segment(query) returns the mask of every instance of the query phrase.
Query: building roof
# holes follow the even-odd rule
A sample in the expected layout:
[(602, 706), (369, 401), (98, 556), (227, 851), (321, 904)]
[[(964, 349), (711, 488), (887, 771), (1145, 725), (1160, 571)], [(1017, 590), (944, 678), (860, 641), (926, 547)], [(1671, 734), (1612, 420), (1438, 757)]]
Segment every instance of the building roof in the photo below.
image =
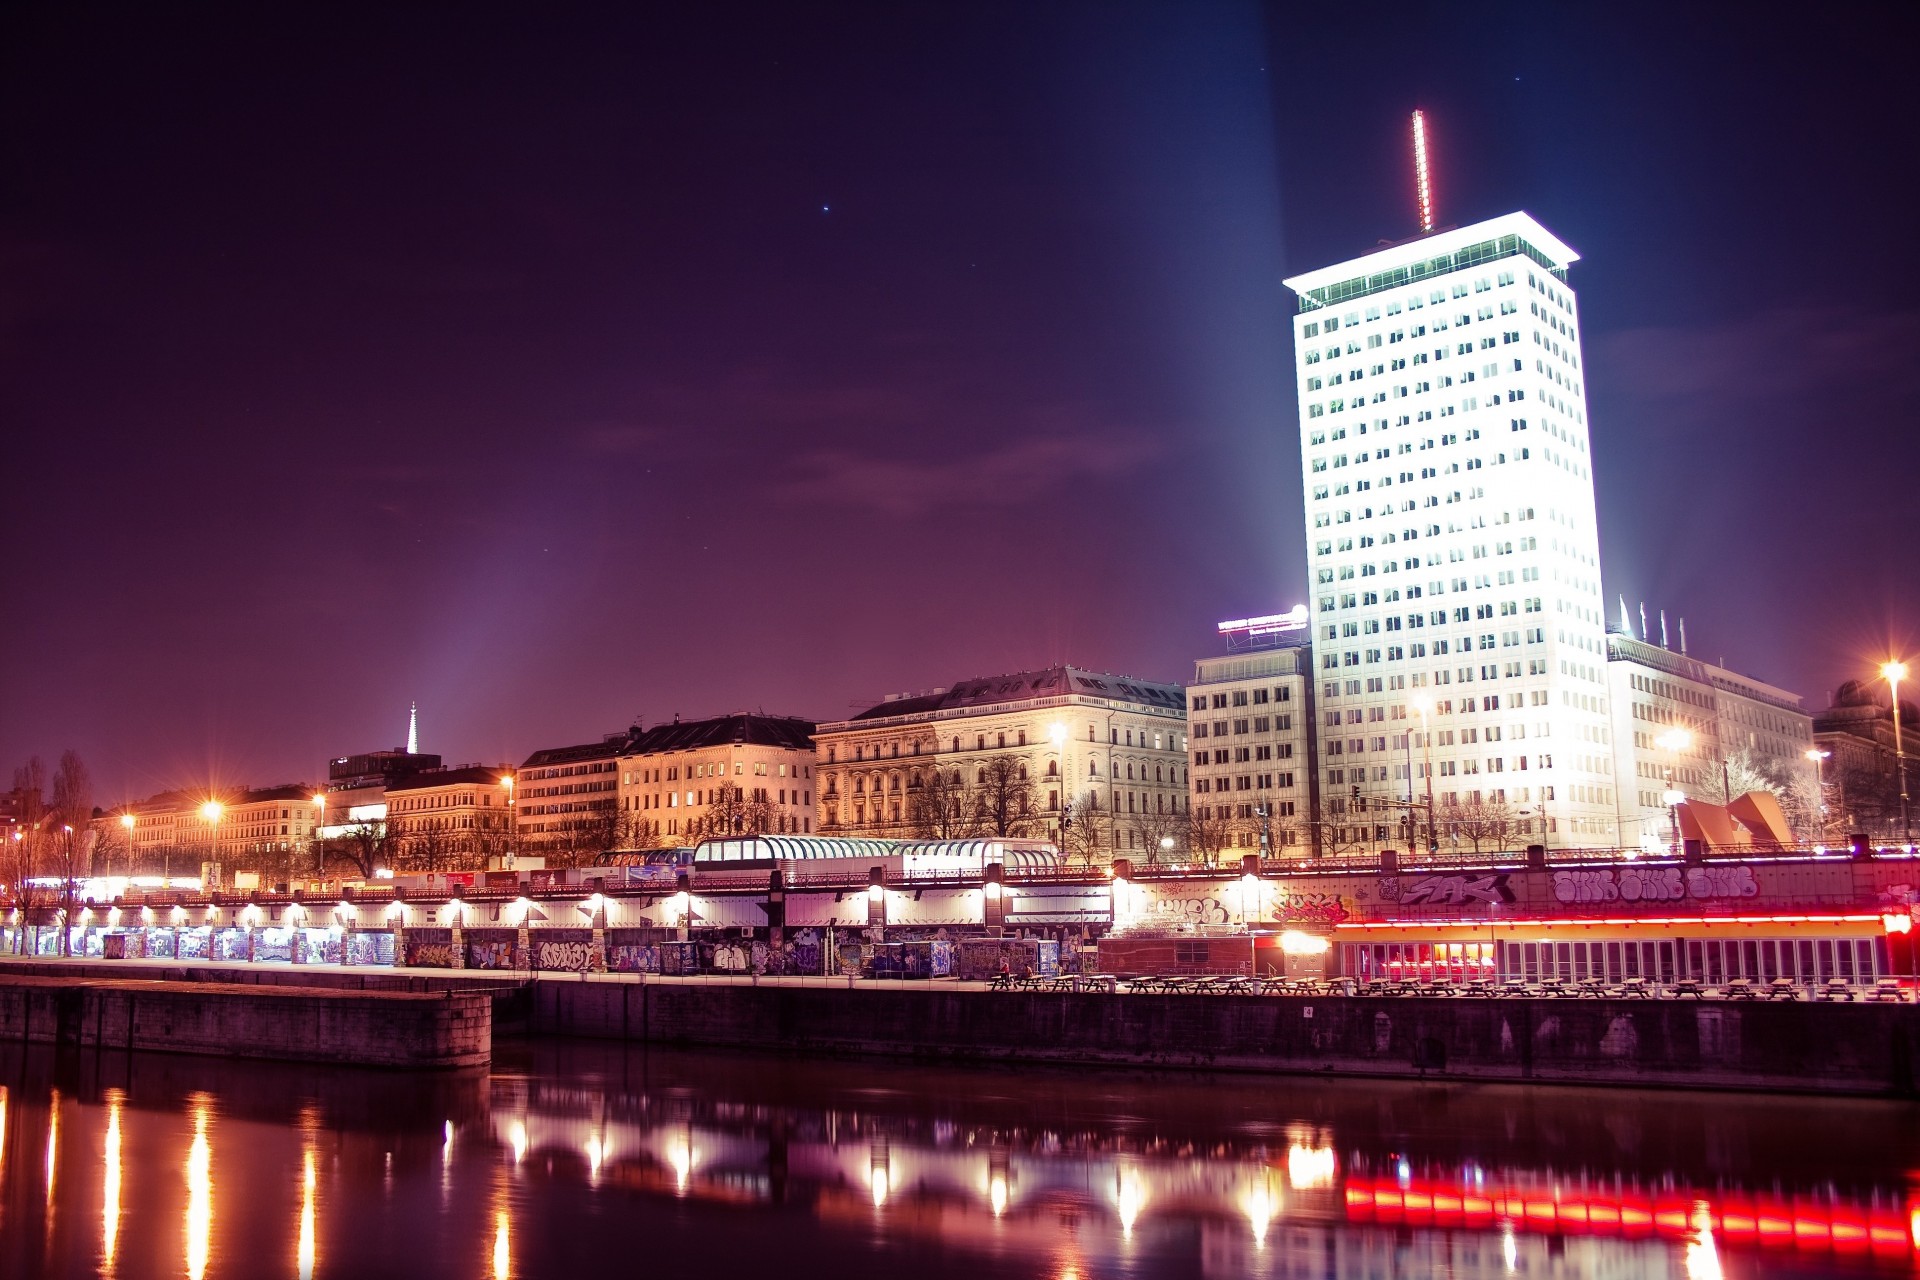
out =
[(509, 766), (466, 765), (452, 768), (414, 773), (387, 787), (387, 795), (457, 785), (499, 786), (502, 778), (514, 772)]
[(1451, 228), (1381, 247), (1358, 257), (1285, 279), (1282, 284), (1304, 298), (1331, 290), (1337, 295), (1323, 298), (1330, 302), (1360, 295), (1349, 289), (1334, 289), (1364, 278), (1392, 276), (1377, 287), (1390, 287), (1454, 270), (1488, 258), (1461, 252), (1509, 237), (1532, 250), (1537, 260), (1550, 270), (1561, 271), (1580, 259), (1577, 253), (1524, 212), (1514, 212), (1468, 226)]
[(1130, 676), (1094, 672), (1063, 665), (1036, 670), (959, 681), (953, 687), (926, 694), (890, 699), (853, 716), (848, 723), (1074, 695), (1126, 702), (1185, 712), (1184, 690), (1181, 685), (1145, 680)]
[(748, 714), (735, 714), (692, 721), (673, 721), (632, 733), (620, 753), (624, 756), (659, 754), (730, 745), (754, 745), (805, 751), (813, 751), (814, 723), (805, 719)]
[(629, 754), (628, 745), (637, 734), (638, 730), (628, 730), (623, 732), (607, 735), (593, 742), (539, 750), (528, 757), (519, 768), (524, 769), (575, 763), (591, 760), (612, 760), (623, 754)]

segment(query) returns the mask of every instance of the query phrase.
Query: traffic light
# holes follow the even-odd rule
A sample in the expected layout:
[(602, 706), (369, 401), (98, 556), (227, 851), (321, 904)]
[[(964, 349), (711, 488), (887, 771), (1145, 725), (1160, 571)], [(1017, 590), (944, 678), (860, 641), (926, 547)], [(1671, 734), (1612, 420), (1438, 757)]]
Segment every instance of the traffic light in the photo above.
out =
[(1063, 805), (1061, 821), (1061, 825), (1063, 829), (1070, 827), (1073, 821), (1072, 810), (1072, 805), (1070, 801)]

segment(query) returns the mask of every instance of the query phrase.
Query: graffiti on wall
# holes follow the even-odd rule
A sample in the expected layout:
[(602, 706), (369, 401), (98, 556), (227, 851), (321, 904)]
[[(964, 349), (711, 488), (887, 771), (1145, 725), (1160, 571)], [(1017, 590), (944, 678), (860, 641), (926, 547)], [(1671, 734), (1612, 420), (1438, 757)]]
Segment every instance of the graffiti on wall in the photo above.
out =
[(1350, 913), (1344, 901), (1339, 895), (1321, 892), (1311, 893), (1293, 893), (1275, 891), (1268, 915), (1271, 919), (1285, 923), (1336, 924), (1349, 919)]
[(591, 932), (553, 930), (534, 933), (532, 947), (534, 968), (543, 970), (586, 972), (592, 968)]
[(1399, 900), (1402, 905), (1430, 905), (1503, 904), (1515, 901), (1506, 872), (1477, 875), (1437, 875), (1416, 877), (1401, 888)]
[(1761, 890), (1752, 868), (1746, 864), (1685, 867), (1657, 866), (1610, 869), (1571, 869), (1553, 873), (1553, 891), (1556, 901), (1569, 904), (1613, 902), (1668, 902), (1691, 898), (1698, 900), (1756, 897)]

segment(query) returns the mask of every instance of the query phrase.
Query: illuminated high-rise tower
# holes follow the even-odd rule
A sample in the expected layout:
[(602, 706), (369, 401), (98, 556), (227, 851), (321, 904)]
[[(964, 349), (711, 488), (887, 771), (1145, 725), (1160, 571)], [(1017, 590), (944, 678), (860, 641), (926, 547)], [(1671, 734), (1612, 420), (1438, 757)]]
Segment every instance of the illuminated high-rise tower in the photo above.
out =
[(1578, 256), (1525, 212), (1440, 231), (1286, 280), (1298, 297), (1295, 333), (1313, 637), (1323, 852), (1425, 844), (1430, 795), (1441, 847), (1610, 846), (1617, 842), (1599, 557), (1577, 302), (1566, 275)]

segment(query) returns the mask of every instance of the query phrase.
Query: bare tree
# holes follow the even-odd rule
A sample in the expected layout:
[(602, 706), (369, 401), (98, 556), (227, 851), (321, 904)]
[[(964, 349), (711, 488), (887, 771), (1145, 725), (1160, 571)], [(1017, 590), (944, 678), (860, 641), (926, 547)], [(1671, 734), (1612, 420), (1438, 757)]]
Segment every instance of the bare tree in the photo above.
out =
[(1477, 854), (1487, 845), (1497, 850), (1509, 844), (1515, 829), (1515, 814), (1505, 800), (1473, 796), (1464, 802), (1446, 807), (1444, 818), (1451, 833), (1471, 845), (1472, 851)]
[(933, 767), (924, 776), (916, 775), (909, 781), (908, 818), (915, 835), (923, 838), (947, 840), (965, 838), (977, 829), (976, 816), (970, 804), (966, 785), (959, 770)]
[(394, 867), (404, 839), (398, 828), (381, 819), (366, 819), (350, 824), (339, 839), (327, 843), (328, 859), (345, 861), (365, 879), (372, 879), (378, 869)]
[(53, 779), (50, 811), (48, 815), (50, 834), (54, 835), (53, 850), (61, 878), (60, 897), (64, 913), (61, 941), (62, 955), (70, 951), (71, 925), (78, 901), (77, 880), (88, 872), (88, 848), (92, 814), (91, 784), (87, 769), (77, 753), (70, 749), (63, 752)]
[(1330, 802), (1322, 800), (1313, 803), (1311, 820), (1313, 828), (1318, 835), (1320, 855), (1324, 857), (1337, 857), (1365, 853), (1371, 842), (1371, 828), (1364, 820), (1356, 818), (1345, 810), (1346, 801), (1337, 800)]
[(1216, 866), (1222, 851), (1229, 846), (1233, 837), (1233, 825), (1228, 805), (1215, 806), (1207, 805), (1191, 811), (1186, 826), (1184, 846), (1207, 866)]
[[(972, 793), (971, 808), (980, 833), (1004, 838), (1025, 835), (1038, 819), (1033, 807), (1033, 788), (1024, 763), (1002, 755), (990, 761), (979, 769)], [(1084, 822), (1090, 815), (1082, 808), (1079, 819)]]
[(1073, 821), (1061, 829), (1062, 856), (1069, 861), (1077, 857), (1089, 869), (1100, 856), (1103, 845), (1100, 832), (1100, 823), (1095, 820), (1093, 805), (1098, 802), (1096, 794), (1088, 790), (1073, 800)]
[(401, 853), (409, 870), (437, 872), (449, 869), (455, 856), (455, 843), (450, 832), (441, 829), (429, 822), (417, 829), (407, 831), (400, 843)]
[(1128, 826), (1143, 850), (1142, 862), (1149, 867), (1157, 866), (1161, 859), (1175, 856), (1183, 849), (1188, 833), (1187, 815), (1177, 812), (1164, 812), (1154, 811), (1128, 816)]
[(772, 829), (776, 813), (774, 806), (768, 801), (762, 788), (750, 792), (731, 782), (723, 782), (713, 789), (705, 814), (689, 826), (688, 839), (694, 842), (704, 839), (721, 839), (764, 834)]

